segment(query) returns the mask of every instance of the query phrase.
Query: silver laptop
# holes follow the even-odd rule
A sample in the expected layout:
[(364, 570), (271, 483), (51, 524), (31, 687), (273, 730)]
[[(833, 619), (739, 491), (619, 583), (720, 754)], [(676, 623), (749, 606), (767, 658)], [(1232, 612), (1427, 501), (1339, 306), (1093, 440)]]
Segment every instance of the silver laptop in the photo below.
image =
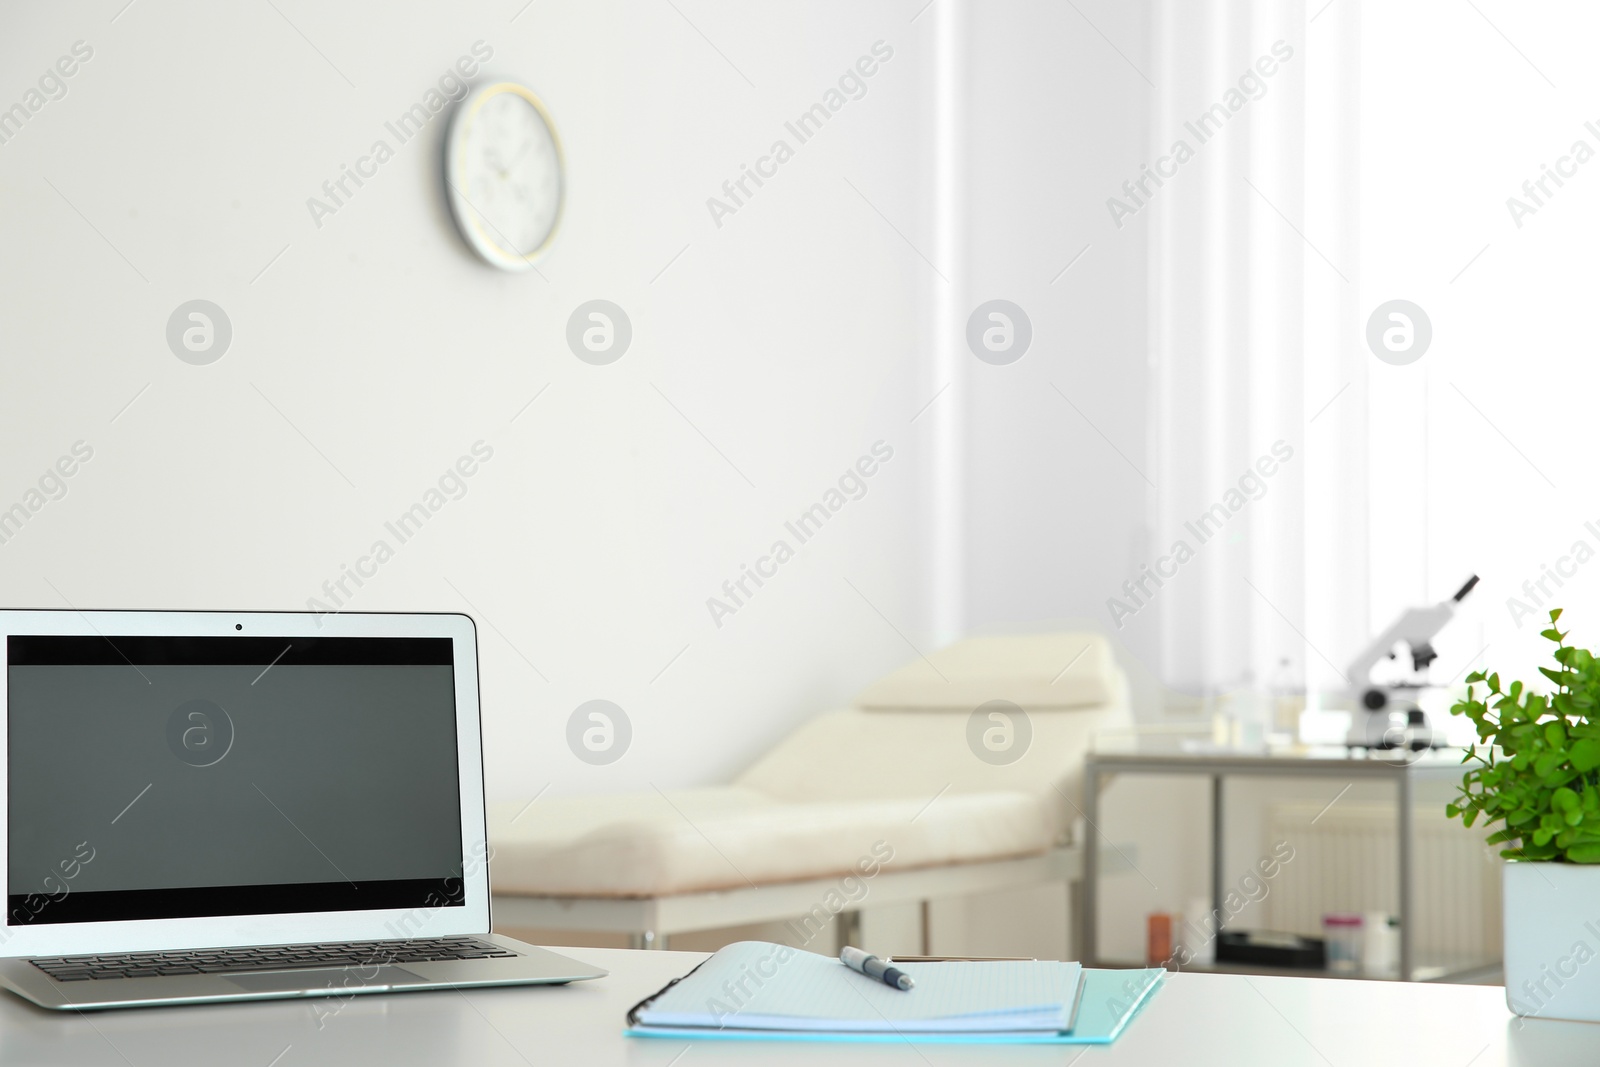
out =
[(602, 977), (603, 970), (491, 933), (475, 628), (463, 615), (158, 612), (0, 611), (4, 729), (0, 731), (6, 906), (0, 933), (0, 985), (46, 1009), (86, 1009), (575, 981)]

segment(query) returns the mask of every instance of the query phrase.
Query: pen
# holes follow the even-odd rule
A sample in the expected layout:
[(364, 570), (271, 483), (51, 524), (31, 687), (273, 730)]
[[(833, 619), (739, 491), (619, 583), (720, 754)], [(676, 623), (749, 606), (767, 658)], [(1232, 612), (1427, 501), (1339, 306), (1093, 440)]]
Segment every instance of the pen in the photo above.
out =
[(914, 986), (914, 980), (907, 974), (878, 957), (857, 948), (847, 946), (841, 950), (840, 961), (849, 968), (898, 990), (911, 990)]

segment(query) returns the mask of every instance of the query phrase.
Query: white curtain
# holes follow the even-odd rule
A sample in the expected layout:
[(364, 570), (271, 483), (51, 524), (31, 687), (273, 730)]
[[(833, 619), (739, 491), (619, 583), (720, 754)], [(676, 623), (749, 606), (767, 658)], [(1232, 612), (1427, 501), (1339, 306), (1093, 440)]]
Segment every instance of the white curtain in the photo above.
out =
[(1368, 557), (1366, 379), (1372, 357), (1363, 347), (1358, 291), (1357, 155), (1359, 3), (1321, 0), (1157, 0), (1152, 21), (1154, 108), (1150, 149), (1152, 169), (1172, 176), (1133, 190), (1150, 214), (1152, 406), (1149, 444), (1155, 487), (1148, 543), (1152, 568), (1170, 575), (1133, 592), (1160, 620), (1162, 680), (1175, 688), (1206, 692), (1287, 678), (1314, 691), (1343, 689), (1343, 670), (1368, 635)]

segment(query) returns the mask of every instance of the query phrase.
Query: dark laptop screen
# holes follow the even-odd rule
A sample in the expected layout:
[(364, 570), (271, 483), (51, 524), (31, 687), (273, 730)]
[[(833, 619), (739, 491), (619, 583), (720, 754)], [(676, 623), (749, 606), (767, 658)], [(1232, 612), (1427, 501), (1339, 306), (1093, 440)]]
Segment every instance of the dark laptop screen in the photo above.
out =
[(333, 638), (107, 636), (103, 637), (9, 636), (7, 925), (463, 905), (453, 643), (447, 638)]

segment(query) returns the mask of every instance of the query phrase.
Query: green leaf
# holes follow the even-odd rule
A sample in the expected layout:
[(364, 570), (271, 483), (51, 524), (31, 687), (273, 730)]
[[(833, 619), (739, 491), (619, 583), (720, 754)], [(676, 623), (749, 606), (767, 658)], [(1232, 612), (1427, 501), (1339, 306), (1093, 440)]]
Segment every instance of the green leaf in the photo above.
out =
[(1590, 737), (1579, 740), (1572, 746), (1569, 757), (1574, 768), (1581, 773), (1586, 773), (1600, 767), (1600, 740)]
[(1540, 636), (1544, 637), (1551, 641), (1559, 643), (1562, 636), (1556, 629), (1551, 628), (1540, 631)]
[(1567, 851), (1567, 859), (1573, 863), (1591, 864), (1600, 863), (1600, 843), (1574, 846)]
[(1546, 724), (1544, 730), (1545, 740), (1553, 747), (1559, 748), (1566, 742), (1566, 733), (1561, 723), (1553, 721)]
[(1488, 677), (1487, 682), (1491, 691), (1497, 694), (1501, 692), (1499, 675), (1496, 671)]
[(1557, 608), (1549, 611), (1549, 616), (1552, 623), (1558, 621), (1565, 609)]

